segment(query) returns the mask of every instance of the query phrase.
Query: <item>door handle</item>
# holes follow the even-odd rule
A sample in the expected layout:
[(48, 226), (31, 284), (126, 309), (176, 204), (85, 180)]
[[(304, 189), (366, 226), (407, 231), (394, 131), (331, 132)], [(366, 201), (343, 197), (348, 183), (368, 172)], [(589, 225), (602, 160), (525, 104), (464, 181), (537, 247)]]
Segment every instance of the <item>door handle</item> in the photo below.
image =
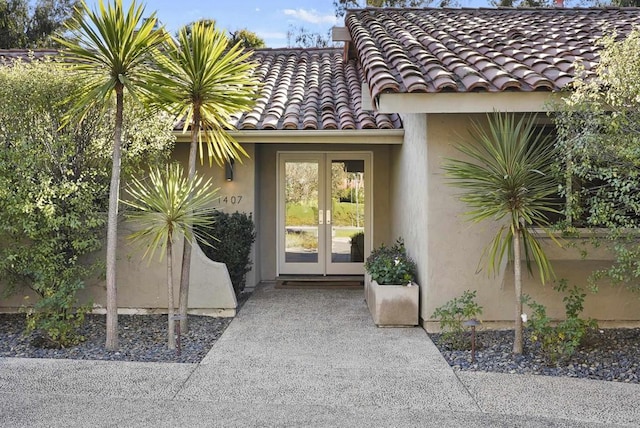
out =
[(326, 210), (326, 224), (331, 224), (331, 210)]
[(324, 224), (324, 215), (323, 210), (319, 210), (318, 212), (319, 218), (318, 222), (320, 225)]

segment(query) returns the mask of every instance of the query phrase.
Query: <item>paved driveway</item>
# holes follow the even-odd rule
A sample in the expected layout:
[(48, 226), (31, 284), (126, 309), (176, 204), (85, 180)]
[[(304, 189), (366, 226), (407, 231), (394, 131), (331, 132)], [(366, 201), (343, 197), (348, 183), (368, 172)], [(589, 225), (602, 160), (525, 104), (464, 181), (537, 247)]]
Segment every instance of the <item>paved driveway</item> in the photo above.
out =
[(583, 380), (452, 371), (421, 328), (387, 329), (374, 327), (359, 290), (279, 290), (267, 285), (258, 289), (201, 364), (177, 364), (58, 360), (0, 359), (0, 426), (185, 426), (315, 426), (374, 427), (435, 426), (440, 427), (481, 426), (492, 427), (640, 425), (640, 386)]

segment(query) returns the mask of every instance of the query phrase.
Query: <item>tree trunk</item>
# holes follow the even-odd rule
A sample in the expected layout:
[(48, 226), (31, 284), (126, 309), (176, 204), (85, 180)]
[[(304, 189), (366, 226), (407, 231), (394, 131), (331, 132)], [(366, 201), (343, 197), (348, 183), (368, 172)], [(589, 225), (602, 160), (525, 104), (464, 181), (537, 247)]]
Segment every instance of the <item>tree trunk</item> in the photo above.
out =
[(113, 351), (118, 349), (118, 326), (116, 270), (116, 263), (119, 193), (120, 183), (121, 143), (123, 116), (123, 88), (122, 84), (117, 84), (115, 89), (116, 93), (116, 114), (114, 136), (114, 143), (112, 155), (112, 169), (109, 194), (107, 233), (106, 270), (107, 306), (106, 323), (106, 341), (105, 346), (107, 350)]
[(172, 265), (173, 261), (172, 250), (172, 235), (170, 232), (167, 241), (167, 286), (168, 308), (168, 349), (174, 350), (176, 346), (174, 330), (175, 326), (175, 323), (173, 319), (174, 315), (174, 303), (173, 280), (173, 272)]
[(513, 241), (514, 249), (514, 278), (516, 305), (514, 338), (513, 349), (513, 354), (522, 354), (523, 350), (523, 337), (522, 318), (521, 318), (523, 306), (522, 301), (521, 263), (520, 232), (519, 227), (514, 234)]
[[(192, 249), (192, 244), (185, 237), (184, 242), (181, 269), (181, 275), (179, 293), (179, 312), (182, 318), (180, 322), (181, 333), (188, 333), (188, 321), (187, 317), (191, 259)], [(189, 179), (194, 179), (196, 171), (196, 160), (198, 145), (198, 137), (200, 129), (200, 114), (199, 109), (195, 109), (193, 120), (191, 127), (191, 142), (189, 156), (189, 170), (188, 175)]]

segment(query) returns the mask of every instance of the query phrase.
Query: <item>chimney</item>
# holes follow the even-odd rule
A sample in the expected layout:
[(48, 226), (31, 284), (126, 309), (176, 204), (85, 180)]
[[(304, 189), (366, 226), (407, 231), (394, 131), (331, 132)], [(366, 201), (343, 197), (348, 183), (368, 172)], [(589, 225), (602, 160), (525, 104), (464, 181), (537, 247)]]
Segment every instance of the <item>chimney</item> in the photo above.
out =
[(564, 0), (555, 0), (555, 7), (560, 8), (564, 8)]

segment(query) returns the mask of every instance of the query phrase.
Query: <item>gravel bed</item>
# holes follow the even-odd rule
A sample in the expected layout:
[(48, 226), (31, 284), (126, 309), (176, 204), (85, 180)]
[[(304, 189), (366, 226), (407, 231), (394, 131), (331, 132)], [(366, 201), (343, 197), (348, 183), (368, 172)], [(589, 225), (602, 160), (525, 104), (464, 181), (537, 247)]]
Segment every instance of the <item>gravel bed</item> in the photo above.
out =
[(477, 333), (477, 347), (475, 357), (475, 363), (471, 364), (471, 351), (452, 350), (442, 343), (440, 334), (429, 335), (449, 364), (456, 370), (460, 370), (561, 376), (633, 383), (640, 383), (640, 328), (633, 329), (614, 329), (598, 330), (588, 336), (583, 344), (569, 361), (554, 365), (545, 360), (539, 350), (538, 345), (530, 341), (525, 331), (524, 354), (517, 356), (511, 353), (513, 342), (513, 331), (481, 331)]
[[(233, 319), (189, 315), (189, 333), (181, 335), (181, 355), (178, 357), (176, 350), (167, 350), (167, 315), (118, 315), (119, 347), (118, 351), (109, 351), (105, 349), (106, 329), (106, 315), (87, 315), (80, 333), (86, 338), (82, 343), (68, 348), (54, 349), (35, 346), (40, 337), (36, 332), (27, 336), (23, 334), (25, 326), (25, 314), (0, 314), (0, 357), (47, 358), (101, 360), (150, 362), (199, 363), (205, 356)], [(238, 302), (239, 308), (248, 298), (250, 293), (243, 293)]]

